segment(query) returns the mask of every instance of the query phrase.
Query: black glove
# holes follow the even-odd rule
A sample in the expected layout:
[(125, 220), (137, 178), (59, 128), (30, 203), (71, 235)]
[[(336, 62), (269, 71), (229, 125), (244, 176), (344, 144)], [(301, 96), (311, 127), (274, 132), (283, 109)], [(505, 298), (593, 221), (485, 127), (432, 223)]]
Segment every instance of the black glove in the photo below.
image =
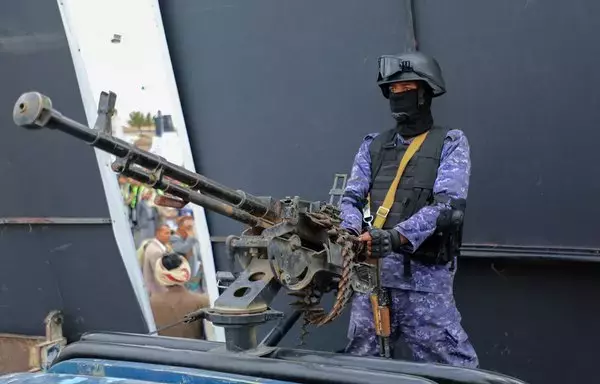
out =
[(372, 228), (368, 231), (371, 237), (371, 258), (382, 258), (387, 256), (394, 251), (398, 251), (401, 245), (401, 240), (399, 232), (393, 229), (387, 230), (383, 230), (375, 228)]

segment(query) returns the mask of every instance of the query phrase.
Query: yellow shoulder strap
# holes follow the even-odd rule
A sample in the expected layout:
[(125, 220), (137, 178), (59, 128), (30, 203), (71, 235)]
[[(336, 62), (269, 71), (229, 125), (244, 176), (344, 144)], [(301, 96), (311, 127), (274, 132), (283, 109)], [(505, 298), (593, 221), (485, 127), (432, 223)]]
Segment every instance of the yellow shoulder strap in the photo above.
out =
[[(410, 160), (419, 149), (427, 136), (428, 131), (415, 137), (408, 147), (401, 160), (395, 177), (389, 189), (381, 206), (377, 209), (373, 226), (377, 228), (382, 228), (386, 220), (390, 210), (394, 202), (397, 189), (400, 180), (407, 165)], [(367, 203), (370, 204), (370, 195)]]

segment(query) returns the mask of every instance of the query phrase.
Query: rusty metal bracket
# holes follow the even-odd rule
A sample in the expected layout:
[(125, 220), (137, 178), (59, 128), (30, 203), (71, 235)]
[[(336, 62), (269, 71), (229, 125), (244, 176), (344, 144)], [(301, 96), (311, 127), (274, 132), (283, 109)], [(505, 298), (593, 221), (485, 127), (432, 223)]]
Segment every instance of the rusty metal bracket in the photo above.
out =
[(117, 97), (115, 93), (111, 91), (107, 92), (101, 92), (98, 108), (98, 114), (97, 119), (95, 123), (94, 129), (98, 130), (107, 134), (112, 135), (112, 118), (115, 113), (116, 97)]
[(112, 220), (109, 218), (85, 217), (5, 217), (0, 219), (0, 225), (87, 225), (112, 224)]
[(45, 330), (45, 335), (28, 335), (4, 333), (0, 333), (0, 370), (0, 375), (18, 372), (37, 372), (47, 370), (58, 356), (67, 343), (66, 339), (63, 335), (63, 315), (61, 311), (57, 310), (50, 311), (44, 320)]

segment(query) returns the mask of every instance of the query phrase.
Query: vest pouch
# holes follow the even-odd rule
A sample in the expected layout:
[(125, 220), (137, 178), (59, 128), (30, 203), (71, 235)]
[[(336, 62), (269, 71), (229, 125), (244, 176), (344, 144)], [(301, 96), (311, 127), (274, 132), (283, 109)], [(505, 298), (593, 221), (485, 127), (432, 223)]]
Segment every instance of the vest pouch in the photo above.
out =
[(445, 265), (454, 262), (455, 258), (458, 254), (458, 250), (454, 249), (453, 238), (450, 233), (446, 232), (436, 231), (422, 243), (422, 245), (411, 256), (412, 259), (425, 265)]

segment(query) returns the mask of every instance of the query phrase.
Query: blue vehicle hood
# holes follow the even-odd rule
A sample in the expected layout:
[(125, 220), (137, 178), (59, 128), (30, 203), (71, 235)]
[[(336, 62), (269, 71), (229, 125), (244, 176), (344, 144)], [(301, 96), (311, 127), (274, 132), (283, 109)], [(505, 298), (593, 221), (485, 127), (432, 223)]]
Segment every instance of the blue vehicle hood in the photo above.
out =
[(110, 384), (140, 384), (153, 383), (148, 381), (130, 379), (103, 377), (83, 376), (67, 374), (43, 373), (18, 373), (0, 376), (0, 384)]

